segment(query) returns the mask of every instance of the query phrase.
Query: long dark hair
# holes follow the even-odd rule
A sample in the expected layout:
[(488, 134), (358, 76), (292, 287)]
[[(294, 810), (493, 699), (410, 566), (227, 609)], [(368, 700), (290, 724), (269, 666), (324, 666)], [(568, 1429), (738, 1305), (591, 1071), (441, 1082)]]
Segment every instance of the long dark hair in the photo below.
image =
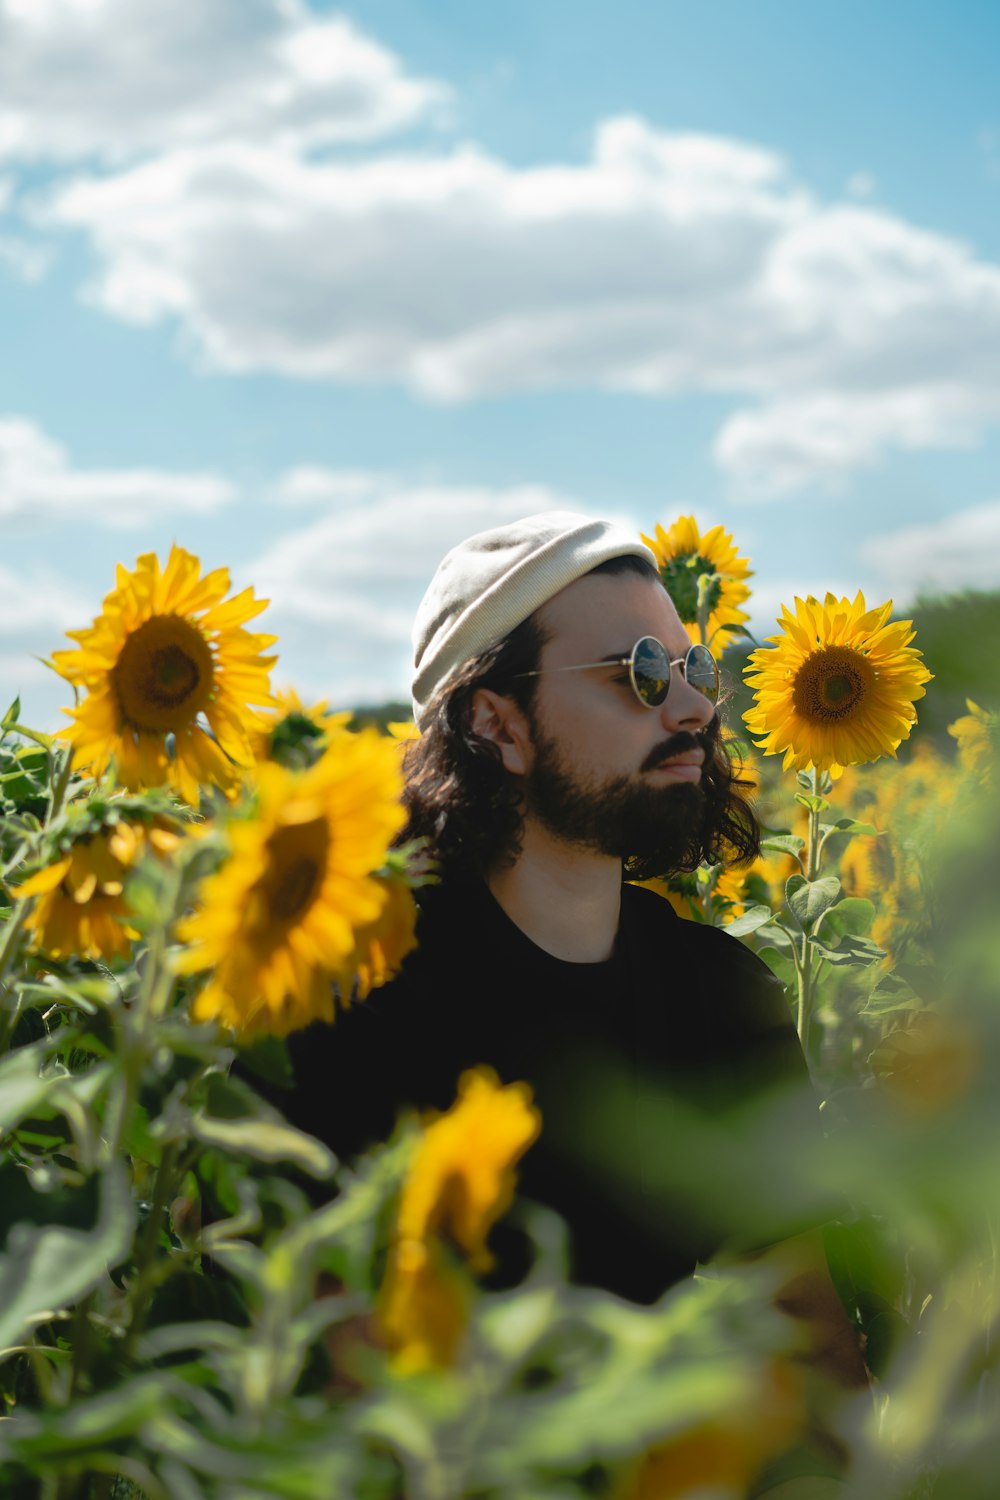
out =
[[(425, 839), (428, 852), (443, 872), (484, 873), (493, 867), (514, 861), (521, 849), (523, 818), (518, 780), (505, 770), (497, 746), (471, 729), (471, 704), (476, 691), (485, 687), (514, 700), (535, 728), (533, 707), (537, 678), (519, 675), (536, 671), (547, 634), (537, 611), (520, 624), (502, 642), (463, 665), (432, 698), (421, 737), (407, 746), (404, 764), (406, 781), (404, 800), (409, 819), (398, 840)], [(687, 846), (668, 871), (657, 853), (625, 858), (625, 875), (634, 880), (696, 868), (702, 861), (747, 864), (760, 853), (760, 824), (742, 792), (751, 788), (727, 750), (718, 716), (701, 737), (706, 746), (706, 769), (702, 782), (702, 816)], [(625, 555), (601, 564), (591, 571), (597, 574), (633, 573), (658, 581), (657, 569), (637, 555)]]

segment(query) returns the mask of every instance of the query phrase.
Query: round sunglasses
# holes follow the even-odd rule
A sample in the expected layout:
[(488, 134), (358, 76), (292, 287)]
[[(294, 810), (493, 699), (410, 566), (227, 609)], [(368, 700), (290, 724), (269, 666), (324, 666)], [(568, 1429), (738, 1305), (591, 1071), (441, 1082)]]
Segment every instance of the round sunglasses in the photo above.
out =
[(640, 702), (645, 706), (652, 708), (662, 705), (668, 696), (672, 668), (679, 665), (685, 682), (714, 704), (719, 698), (719, 669), (715, 658), (706, 644), (693, 643), (682, 657), (671, 659), (662, 643), (653, 636), (643, 636), (636, 642), (628, 656), (570, 666), (545, 669), (515, 674), (519, 677), (539, 676), (548, 671), (585, 670), (600, 667), (627, 667), (632, 688)]

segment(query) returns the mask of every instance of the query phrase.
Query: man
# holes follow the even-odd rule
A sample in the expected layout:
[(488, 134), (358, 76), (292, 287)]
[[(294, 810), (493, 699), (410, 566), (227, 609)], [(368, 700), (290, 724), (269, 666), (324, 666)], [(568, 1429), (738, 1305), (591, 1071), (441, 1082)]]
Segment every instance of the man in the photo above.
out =
[[(806, 1070), (781, 988), (756, 956), (716, 928), (681, 921), (659, 895), (622, 880), (695, 867), (704, 859), (753, 857), (760, 831), (720, 740), (716, 667), (705, 647), (693, 647), (644, 545), (616, 525), (554, 511), (473, 536), (447, 554), (427, 592), (415, 621), (414, 711), (422, 736), (407, 753), (408, 837), (425, 838), (442, 880), (420, 892), (419, 944), (397, 979), (339, 1017), (335, 1027), (313, 1027), (292, 1042), (298, 1084), (290, 1115), (345, 1158), (388, 1136), (402, 1106), (446, 1108), (463, 1069), (483, 1063), (532, 1085), (542, 1116), (543, 1133), (520, 1167), (520, 1194), (557, 1210), (569, 1226), (573, 1276), (649, 1302), (724, 1243), (747, 1246), (768, 1229), (730, 1212), (737, 1189), (705, 1194), (705, 1176), (719, 1164), (718, 1120), (776, 1087), (806, 1084)], [(528, 1248), (512, 1226), (497, 1230), (501, 1279), (523, 1271)]]
[[(809, 1130), (806, 1069), (781, 988), (754, 954), (715, 927), (681, 921), (660, 895), (624, 880), (694, 869), (703, 859), (751, 859), (759, 850), (759, 828), (720, 738), (717, 667), (705, 647), (693, 647), (645, 546), (615, 524), (553, 511), (472, 536), (445, 557), (416, 614), (414, 712), (422, 736), (406, 751), (407, 838), (425, 838), (441, 880), (419, 891), (418, 945), (396, 979), (336, 1020), (291, 1038), (298, 1084), (289, 1116), (347, 1158), (389, 1135), (401, 1107), (448, 1107), (465, 1068), (490, 1064), (504, 1081), (528, 1080), (542, 1114), (542, 1134), (520, 1164), (519, 1195), (557, 1210), (568, 1227), (573, 1278), (648, 1303), (722, 1246), (754, 1251), (775, 1232), (766, 1215), (754, 1222), (739, 1172), (707, 1193), (706, 1180), (726, 1171), (724, 1121), (778, 1090), (795, 1098), (787, 1118)], [(849, 1385), (861, 1378), (860, 1360), (817, 1253), (790, 1261), (785, 1307), (809, 1326), (819, 1358)], [(507, 1217), (493, 1233), (500, 1285), (528, 1269), (527, 1242)]]

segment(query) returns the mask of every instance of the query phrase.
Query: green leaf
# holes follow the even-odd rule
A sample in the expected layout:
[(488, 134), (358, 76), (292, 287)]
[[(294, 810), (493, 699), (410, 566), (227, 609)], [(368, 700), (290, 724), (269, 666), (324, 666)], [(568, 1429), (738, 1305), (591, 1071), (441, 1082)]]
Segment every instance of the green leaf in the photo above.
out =
[(864, 1009), (865, 1013), (878, 1016), (885, 1015), (900, 1011), (907, 1011), (919, 1007), (921, 1002), (909, 984), (893, 971), (881, 977), (869, 996)]
[(846, 897), (827, 910), (824, 920), (824, 929), (827, 935), (844, 936), (848, 935), (863, 936), (870, 932), (876, 912), (874, 904), (866, 898), (854, 897)]
[(831, 824), (821, 823), (821, 831), (825, 833), (839, 833), (869, 836), (878, 836), (882, 832), (872, 824), (858, 821), (846, 816)]
[(724, 930), (734, 937), (741, 937), (753, 932), (775, 920), (776, 914), (770, 906), (761, 904), (751, 906), (739, 917), (730, 923), (724, 924)]
[(0, 1062), (0, 1132), (8, 1132), (27, 1118), (50, 1118), (58, 1114), (77, 1115), (82, 1110), (90, 1110), (110, 1073), (109, 1065), (98, 1064), (81, 1074), (71, 1074), (60, 1064), (49, 1063), (52, 1042), (46, 1039), (18, 1048)]
[(785, 887), (785, 898), (791, 912), (801, 927), (807, 929), (836, 902), (841, 890), (841, 883), (837, 877), (824, 877), (810, 882), (804, 876), (796, 874), (789, 877)]
[(790, 957), (780, 952), (775, 947), (769, 946), (757, 950), (758, 956), (764, 961), (779, 980), (787, 987), (791, 986), (795, 980), (795, 967)]
[(789, 833), (777, 833), (766, 836), (762, 841), (761, 850), (797, 855), (805, 846), (805, 841), (802, 837)]
[(0, 1257), (0, 1286), (4, 1287), (0, 1311), (0, 1349), (22, 1342), (35, 1324), (86, 1295), (107, 1279), (109, 1271), (126, 1259), (131, 1250), (136, 1218), (128, 1177), (122, 1164), (115, 1162), (102, 1174), (100, 1181), (100, 1206), (97, 1224), (90, 1232), (59, 1226), (36, 1227), (18, 1223), (8, 1237), (6, 1254)]
[(317, 1139), (298, 1130), (282, 1120), (276, 1111), (265, 1116), (236, 1119), (217, 1118), (200, 1111), (190, 1117), (190, 1133), (201, 1143), (270, 1163), (282, 1161), (292, 1163), (316, 1178), (327, 1179), (333, 1175), (338, 1162), (333, 1153)]
[(796, 793), (795, 800), (811, 812), (819, 813), (825, 811), (830, 805), (828, 799), (822, 796), (817, 795)]
[(868, 967), (885, 957), (885, 950), (867, 938), (848, 935), (842, 938), (835, 949), (815, 937), (810, 937), (809, 942), (821, 956), (834, 966), (853, 966)]
[(21, 711), (21, 701), (19, 696), (16, 696), (0, 722), (0, 728), (6, 729), (19, 720)]

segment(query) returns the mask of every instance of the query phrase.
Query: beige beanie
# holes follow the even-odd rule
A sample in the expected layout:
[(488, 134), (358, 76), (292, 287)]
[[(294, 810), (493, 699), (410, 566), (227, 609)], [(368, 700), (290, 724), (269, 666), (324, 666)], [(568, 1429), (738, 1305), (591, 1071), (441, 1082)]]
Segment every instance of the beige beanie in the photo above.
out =
[(603, 562), (619, 556), (636, 555), (656, 565), (654, 554), (632, 533), (619, 525), (566, 511), (540, 513), (472, 536), (445, 555), (417, 611), (413, 629), (414, 658), (413, 715), (419, 727), (435, 693), (459, 667), (497, 643), (562, 589)]

